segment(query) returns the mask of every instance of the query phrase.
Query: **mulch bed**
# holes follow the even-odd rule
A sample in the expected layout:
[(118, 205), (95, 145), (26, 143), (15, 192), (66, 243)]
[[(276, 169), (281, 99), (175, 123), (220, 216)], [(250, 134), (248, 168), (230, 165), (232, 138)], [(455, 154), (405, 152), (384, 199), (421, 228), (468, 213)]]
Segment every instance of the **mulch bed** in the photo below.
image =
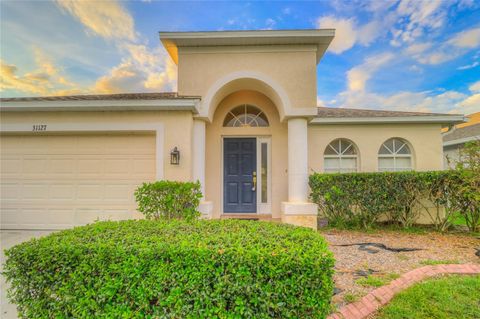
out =
[(320, 231), (329, 243), (330, 249), (334, 254), (336, 260), (334, 277), (336, 289), (333, 301), (338, 307), (345, 305), (344, 296), (349, 293), (361, 297), (374, 290), (377, 287), (366, 287), (355, 284), (356, 280), (369, 274), (378, 275), (398, 274), (399, 275), (422, 266), (422, 261), (431, 260), (453, 261), (461, 263), (475, 263), (480, 264), (480, 257), (475, 255), (480, 245), (480, 238), (464, 235), (431, 233), (425, 234), (414, 234), (391, 231), (377, 231), (373, 233), (366, 232), (329, 229)]

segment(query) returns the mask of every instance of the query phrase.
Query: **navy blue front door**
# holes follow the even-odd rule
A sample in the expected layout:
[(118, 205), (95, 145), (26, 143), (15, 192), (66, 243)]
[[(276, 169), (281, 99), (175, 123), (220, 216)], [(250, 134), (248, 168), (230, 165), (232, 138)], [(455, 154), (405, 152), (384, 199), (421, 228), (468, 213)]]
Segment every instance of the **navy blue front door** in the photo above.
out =
[(256, 213), (256, 191), (253, 179), (256, 172), (256, 138), (224, 138), (224, 213)]

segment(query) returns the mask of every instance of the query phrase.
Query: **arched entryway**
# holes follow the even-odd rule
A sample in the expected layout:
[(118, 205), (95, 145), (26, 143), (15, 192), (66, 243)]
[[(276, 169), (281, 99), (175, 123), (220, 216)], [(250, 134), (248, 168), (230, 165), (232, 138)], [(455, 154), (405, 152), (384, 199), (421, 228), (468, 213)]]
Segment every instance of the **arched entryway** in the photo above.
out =
[[(316, 112), (315, 106), (291, 106), (288, 96), (282, 88), (266, 76), (252, 72), (242, 72), (231, 74), (217, 81), (208, 91), (201, 103), (198, 114), (194, 120), (193, 141), (193, 179), (201, 181), (204, 200), (201, 205), (201, 209), (205, 216), (211, 218), (219, 218), (226, 214), (236, 212), (268, 216), (274, 219), (280, 219), (284, 222), (316, 228), (317, 206), (308, 202), (308, 169), (307, 160), (308, 156), (307, 127), (308, 121)], [(246, 180), (251, 179), (253, 184), (254, 171), (259, 179), (258, 170), (261, 166), (262, 158), (257, 155), (262, 153), (262, 143), (266, 143), (271, 172), (267, 178), (268, 194), (266, 203), (262, 203), (260, 193), (237, 192), (229, 201), (234, 202), (244, 194), (252, 195), (256, 201), (250, 200), (249, 205), (226, 207), (226, 197), (229, 193), (227, 189), (229, 180), (225, 178), (225, 155), (224, 148), (229, 139), (238, 139), (230, 141), (234, 144), (244, 142), (253, 150), (245, 156), (255, 156), (257, 165), (252, 168), (247, 168)], [(254, 126), (248, 125), (229, 127), (223, 125), (229, 112), (240, 105), (250, 105), (264, 113), (269, 122), (269, 126)], [(243, 156), (240, 151), (232, 156)], [(247, 181), (244, 187), (250, 187)]]
[(280, 219), (280, 203), (288, 199), (288, 182), (287, 169), (288, 165), (287, 135), (287, 125), (281, 122), (279, 113), (273, 101), (264, 94), (254, 90), (239, 90), (229, 94), (219, 102), (212, 117), (211, 123), (206, 123), (206, 152), (207, 156), (205, 182), (206, 198), (213, 203), (212, 218), (218, 218), (223, 214), (253, 214)]

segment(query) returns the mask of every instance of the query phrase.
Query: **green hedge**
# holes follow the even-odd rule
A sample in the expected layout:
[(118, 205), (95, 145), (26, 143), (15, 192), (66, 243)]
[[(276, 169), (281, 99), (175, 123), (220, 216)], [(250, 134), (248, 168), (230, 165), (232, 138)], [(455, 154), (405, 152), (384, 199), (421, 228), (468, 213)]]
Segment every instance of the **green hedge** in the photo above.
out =
[[(312, 201), (318, 204), (320, 212), (329, 219), (329, 222), (335, 226), (351, 226), (369, 228), (383, 218), (410, 228), (422, 213), (429, 215), (432, 222), (439, 230), (446, 230), (451, 224), (454, 214), (460, 214), (465, 217), (469, 230), (476, 231), (480, 226), (480, 209), (479, 198), (480, 190), (477, 185), (464, 176), (470, 172), (463, 170), (450, 170), (448, 171), (414, 172), (358, 173), (326, 174), (312, 173), (309, 181)], [(434, 209), (429, 208), (432, 204)]]
[(322, 236), (310, 229), (264, 222), (231, 220), (186, 222), (177, 220), (167, 221), (132, 220), (119, 222), (101, 222), (52, 234), (46, 237), (25, 242), (6, 251), (7, 258), (4, 273), (11, 285), (10, 298), (18, 307), (20, 316), (27, 318), (260, 318), (324, 318), (328, 314), (333, 288), (332, 280), (334, 261)]
[(134, 195), (138, 205), (138, 211), (144, 214), (147, 219), (183, 219), (190, 220), (198, 218), (200, 214), (197, 210), (200, 200), (202, 196), (200, 188), (200, 183), (168, 181), (164, 180), (150, 183), (144, 183), (136, 190)]

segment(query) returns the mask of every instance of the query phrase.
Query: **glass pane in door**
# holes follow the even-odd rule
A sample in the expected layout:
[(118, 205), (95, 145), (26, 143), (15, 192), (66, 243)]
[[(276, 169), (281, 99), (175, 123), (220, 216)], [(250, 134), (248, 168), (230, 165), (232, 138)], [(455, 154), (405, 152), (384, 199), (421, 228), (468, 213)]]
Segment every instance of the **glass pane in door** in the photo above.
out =
[(261, 143), (261, 202), (263, 203), (267, 203), (268, 201), (268, 181), (267, 177), (268, 171), (268, 144), (266, 143)]

